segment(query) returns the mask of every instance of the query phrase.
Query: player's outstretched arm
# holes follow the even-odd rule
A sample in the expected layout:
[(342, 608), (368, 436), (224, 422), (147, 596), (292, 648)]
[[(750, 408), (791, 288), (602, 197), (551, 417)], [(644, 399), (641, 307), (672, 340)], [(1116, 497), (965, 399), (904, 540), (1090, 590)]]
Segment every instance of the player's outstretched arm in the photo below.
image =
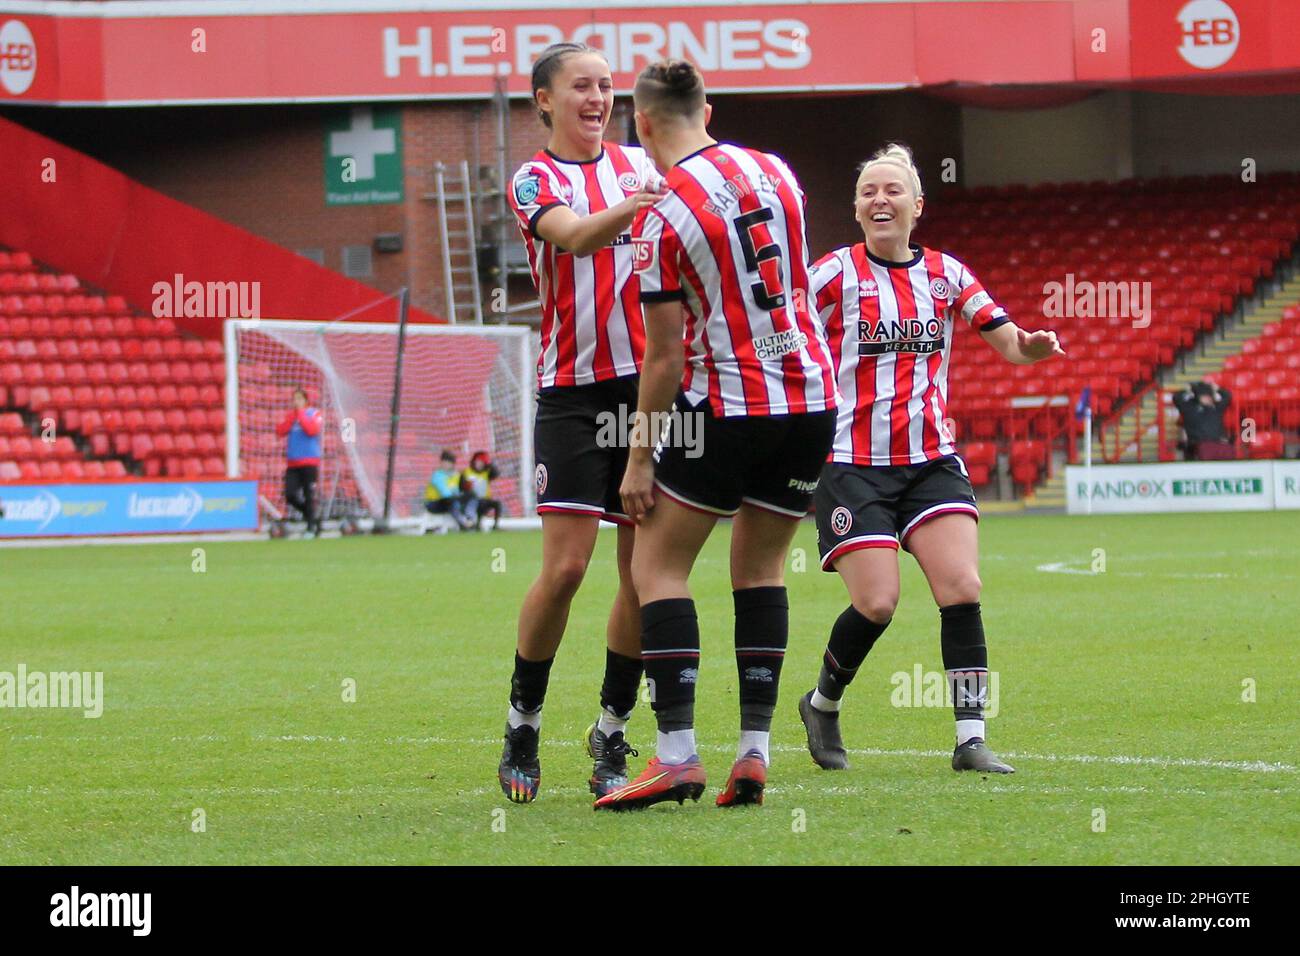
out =
[(578, 256), (587, 256), (607, 246), (629, 229), (638, 211), (656, 203), (664, 193), (642, 189), (610, 208), (581, 217), (566, 206), (558, 205), (542, 213), (537, 219), (534, 230), (540, 238)]
[(1009, 321), (989, 331), (981, 333), (982, 337), (1006, 359), (1014, 364), (1025, 365), (1067, 354), (1060, 346), (1055, 331), (1043, 330), (1028, 332), (1020, 328), (1013, 322)]
[[(659, 414), (670, 409), (682, 379), (683, 357), (682, 337), (683, 327), (682, 304), (677, 301), (645, 303), (643, 307), (646, 332), (646, 344), (638, 395), (638, 423), (660, 421)], [(630, 518), (638, 523), (653, 506), (653, 453), (657, 430), (647, 426), (635, 428), (632, 433), (628, 463), (620, 491), (625, 510)]]

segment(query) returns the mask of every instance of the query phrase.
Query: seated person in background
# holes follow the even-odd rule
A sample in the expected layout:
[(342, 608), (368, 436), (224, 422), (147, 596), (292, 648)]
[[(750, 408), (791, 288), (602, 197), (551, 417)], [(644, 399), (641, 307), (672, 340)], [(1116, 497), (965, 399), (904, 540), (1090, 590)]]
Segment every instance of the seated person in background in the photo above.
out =
[(1224, 414), (1231, 401), (1231, 393), (1226, 389), (1221, 389), (1215, 382), (1201, 381), (1192, 383), (1181, 393), (1174, 396), (1173, 400), (1181, 415), (1183, 427), (1187, 437), (1185, 454), (1186, 460), (1222, 460), (1235, 458), (1235, 452), (1223, 421)]
[(473, 523), (466, 513), (467, 495), (461, 491), (459, 475), (456, 468), (456, 455), (449, 450), (444, 450), (440, 457), (440, 467), (432, 473), (425, 492), (425, 507), (427, 512), (434, 515), (449, 514), (461, 530), (467, 530)]
[(499, 527), (501, 512), (501, 503), (490, 497), (490, 481), (499, 477), (499, 471), (491, 462), (489, 454), (484, 451), (478, 451), (472, 457), (470, 463), (461, 476), (461, 489), (467, 496), (466, 510), (468, 518), (476, 528), (480, 528), (484, 514), (490, 511), (493, 515), (493, 531)]

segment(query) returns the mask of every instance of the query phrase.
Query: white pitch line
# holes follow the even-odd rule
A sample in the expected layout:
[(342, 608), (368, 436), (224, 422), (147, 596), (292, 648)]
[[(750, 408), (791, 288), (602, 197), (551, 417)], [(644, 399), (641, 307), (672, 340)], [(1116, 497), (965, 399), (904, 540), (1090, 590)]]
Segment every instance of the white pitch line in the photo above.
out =
[[(1044, 754), (1004, 751), (1003, 757), (1019, 760), (1133, 766), (1178, 767), (1231, 770), (1253, 773), (1297, 773), (1297, 767), (1283, 762), (1249, 761), (1157, 756), (1074, 754)], [(323, 735), (253, 735), (250, 739), (256, 742), (289, 743), (329, 743), (370, 745), (497, 746), (501, 738), (450, 738), (431, 736), (397, 736), (374, 740), (369, 738)], [(931, 758), (950, 757), (951, 751), (938, 749), (900, 748), (846, 748), (849, 754), (879, 757)], [(85, 735), (68, 736), (58, 735), (24, 734), (9, 736), (10, 741), (37, 740), (82, 741), (139, 740), (137, 735), (117, 735), (107, 736)], [(170, 737), (171, 742), (224, 743), (232, 742), (234, 738), (219, 735), (179, 736)], [(564, 737), (545, 739), (544, 747), (579, 747), (582, 742)], [(799, 745), (775, 745), (770, 749), (779, 753), (805, 753), (806, 747)], [(732, 745), (700, 744), (699, 749), (711, 752), (732, 752)]]
[[(1036, 567), (1038, 572), (1094, 577), (1111, 576), (1134, 577), (1156, 577), (1182, 579), (1223, 579), (1243, 576), (1218, 572), (1166, 572), (1118, 571), (1094, 572), (1089, 569), (1071, 567), (1071, 562), (1062, 561), (1041, 564)], [(1086, 560), (1073, 563), (1080, 564), (1088, 564)]]
[[(1195, 767), (1265, 773), (1275, 772), (1296, 773), (1296, 766), (1279, 762), (1214, 760), (1210, 759), (1113, 755), (1048, 755), (1018, 752), (1006, 752), (1007, 759), (1039, 760), (1053, 762), (1100, 763), (1118, 765), (1130, 765)], [(499, 744), (499, 738), (459, 739), (435, 737), (394, 737), (383, 740), (386, 745), (409, 744), (421, 745), (482, 746)], [(896, 757), (950, 757), (950, 751), (935, 749), (847, 748), (848, 753), (869, 756)], [(276, 737), (259, 737), (255, 739), (285, 742), (315, 742), (368, 743), (358, 738), (334, 737), (311, 735), (297, 736), (284, 735)], [(578, 747), (581, 743), (564, 737), (546, 741), (547, 746)], [(803, 753), (807, 748), (796, 745), (776, 745), (771, 748), (774, 752)], [(699, 746), (703, 750), (727, 752), (733, 749), (730, 745), (706, 745)]]

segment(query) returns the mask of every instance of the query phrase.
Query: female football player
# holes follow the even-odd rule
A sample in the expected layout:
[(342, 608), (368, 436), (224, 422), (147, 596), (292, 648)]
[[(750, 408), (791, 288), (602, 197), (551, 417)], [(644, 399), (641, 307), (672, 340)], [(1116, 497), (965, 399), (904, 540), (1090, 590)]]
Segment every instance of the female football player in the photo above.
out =
[(552, 663), (564, 632), (571, 602), (585, 575), (602, 519), (619, 524), (617, 549), (620, 584), (607, 625), (607, 655), (599, 720), (587, 731), (586, 746), (595, 763), (589, 786), (598, 796), (626, 782), (626, 723), (635, 702), (641, 674), (637, 604), (629, 573), (634, 530), (620, 503), (618, 489), (626, 457), (624, 441), (600, 439), (607, 415), (626, 421), (637, 400), (637, 384), (644, 343), (643, 319), (635, 291), (629, 229), (636, 211), (655, 202), (657, 177), (644, 150), (603, 141), (614, 103), (610, 67), (601, 53), (582, 44), (560, 43), (546, 49), (532, 67), (532, 88), (539, 117), (550, 132), (548, 145), (520, 168), (511, 182), (510, 200), (519, 222), (542, 307), (535, 445), (537, 501), (543, 527), (542, 567), (521, 608), (505, 740), (498, 776), (504, 794), (516, 803), (532, 802), (539, 786), (538, 731)]
[(842, 397), (832, 454), (821, 475), (815, 498), (822, 568), (840, 573), (852, 602), (832, 626), (817, 687), (799, 701), (813, 759), (827, 770), (848, 767), (837, 718), (844, 691), (892, 618), (899, 596), (898, 548), (910, 550), (924, 573), (940, 613), (941, 654), (953, 696), (956, 721), (955, 770), (1013, 772), (985, 744), (984, 704), (987, 691), (987, 653), (980, 609), (976, 503), (966, 469), (945, 426), (948, 366), (954, 319), (959, 316), (1010, 362), (1024, 365), (1064, 354), (1053, 331), (1027, 332), (1017, 327), (963, 264), (947, 254), (910, 244), (910, 235), (925, 205), (919, 176), (908, 148), (892, 143), (862, 164), (855, 189), (855, 213), (865, 241), (829, 253), (814, 265), (811, 286), (828, 337)]
[[(633, 233), (648, 338), (637, 413), (652, 423), (632, 445), (621, 491), (626, 512), (640, 523), (631, 567), (641, 614), (642, 655), (658, 727), (657, 756), (635, 781), (597, 800), (596, 809), (630, 809), (670, 799), (699, 799), (706, 777), (696, 752), (693, 719), (700, 650), (699, 625), (687, 581), (694, 562), (720, 516), (733, 516), (730, 568), (735, 614), (735, 653), (739, 676), (740, 742), (730, 776), (716, 803), (721, 806), (761, 803), (769, 760), (769, 734), (787, 641), (789, 609), (783, 575), (787, 548), (808, 507), (832, 438), (837, 394), (826, 339), (809, 310), (802, 191), (786, 164), (776, 156), (713, 140), (705, 130), (710, 113), (700, 75), (689, 62), (654, 63), (640, 74), (634, 92), (638, 136), (666, 177), (668, 195), (639, 217)], [(668, 432), (652, 458), (655, 418), (671, 408)]]

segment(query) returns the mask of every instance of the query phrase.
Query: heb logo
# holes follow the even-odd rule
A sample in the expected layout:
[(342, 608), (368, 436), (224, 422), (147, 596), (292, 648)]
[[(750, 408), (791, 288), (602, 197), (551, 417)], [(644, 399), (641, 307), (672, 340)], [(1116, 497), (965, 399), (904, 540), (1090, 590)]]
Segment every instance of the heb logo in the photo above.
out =
[(1223, 0), (1191, 0), (1176, 15), (1181, 28), (1182, 42), (1178, 49), (1180, 56), (1191, 66), (1205, 70), (1215, 69), (1227, 63), (1237, 51), (1240, 35), (1240, 23), (1234, 10)]
[(37, 53), (34, 38), (26, 25), (19, 20), (9, 20), (0, 27), (0, 85), (11, 95), (21, 95), (29, 89), (35, 77), (37, 62)]

